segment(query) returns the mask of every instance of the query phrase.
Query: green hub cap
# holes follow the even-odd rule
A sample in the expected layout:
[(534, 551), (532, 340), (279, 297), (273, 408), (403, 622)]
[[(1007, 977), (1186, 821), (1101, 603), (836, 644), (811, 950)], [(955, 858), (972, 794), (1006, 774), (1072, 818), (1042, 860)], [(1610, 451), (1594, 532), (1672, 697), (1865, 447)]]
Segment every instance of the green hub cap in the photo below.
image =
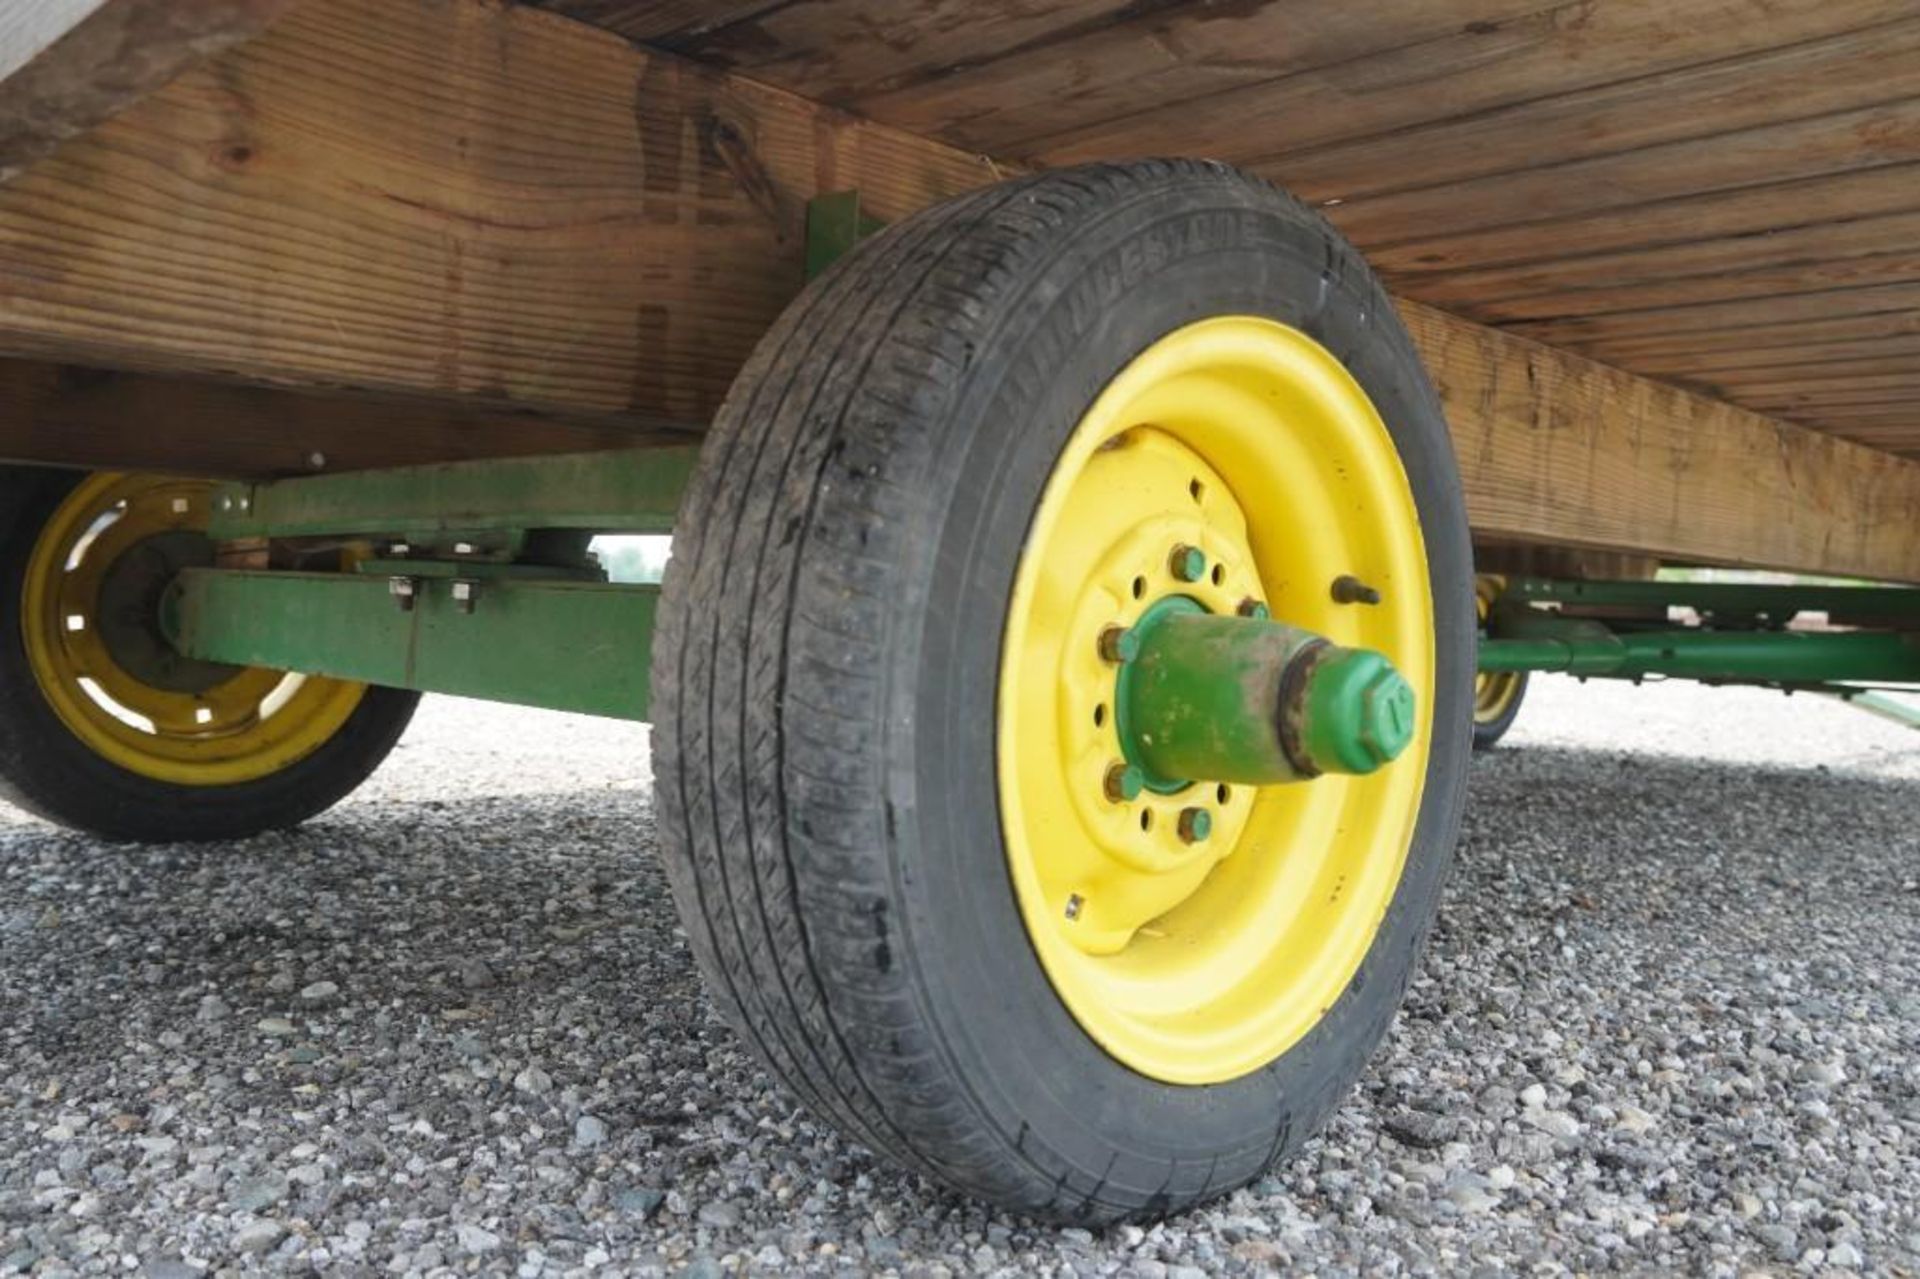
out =
[(1173, 596), (1151, 607), (1130, 631), (1139, 648), (1117, 675), (1117, 726), (1127, 764), (1139, 770), (1148, 789), (1169, 794), (1197, 781), (1261, 785), (1331, 774), (1369, 774), (1400, 756), (1412, 742), (1417, 722), (1415, 694), (1404, 678), (1376, 651), (1338, 647), (1311, 632), (1262, 618), (1210, 615), (1192, 600)]
[(1324, 773), (1367, 774), (1397, 758), (1412, 741), (1417, 721), (1413, 689), (1382, 655), (1369, 650), (1342, 649), (1328, 644), (1308, 659), (1313, 665), (1308, 674), (1301, 731), (1304, 751)]

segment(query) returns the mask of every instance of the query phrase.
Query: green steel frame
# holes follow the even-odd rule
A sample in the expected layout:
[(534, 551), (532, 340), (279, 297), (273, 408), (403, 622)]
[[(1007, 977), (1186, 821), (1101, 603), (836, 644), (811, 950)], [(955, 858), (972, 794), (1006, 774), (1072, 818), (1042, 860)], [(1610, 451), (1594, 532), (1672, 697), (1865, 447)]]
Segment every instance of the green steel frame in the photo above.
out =
[(181, 652), (206, 660), (326, 675), (380, 684), (637, 720), (647, 719), (649, 664), (658, 588), (539, 579), (385, 578), (354, 574), (188, 568), (179, 575), (162, 605), (162, 627)]
[(1516, 577), (1507, 581), (1501, 598), (1510, 602), (1559, 604), (1565, 607), (1641, 610), (1691, 609), (1705, 617), (1783, 624), (1799, 614), (1817, 612), (1850, 624), (1905, 624), (1910, 628), (1920, 628), (1920, 588), (1679, 582), (1658, 580), (1588, 581)]
[[(1656, 676), (1816, 690), (1824, 685), (1849, 683), (1920, 684), (1920, 590), (1905, 588), (1698, 583), (1658, 581), (1560, 581), (1520, 577), (1509, 581), (1491, 610), (1478, 661), (1483, 672), (1558, 671), (1584, 676), (1635, 679)], [(1785, 629), (1795, 618), (1824, 613), (1829, 625), (1861, 629)], [(1700, 625), (1682, 626), (1668, 619), (1674, 609), (1691, 609), (1702, 619)]]
[(224, 486), (215, 494), (208, 534), (218, 540), (336, 535), (402, 537), (494, 530), (556, 529), (667, 534), (698, 455), (697, 445), (687, 445), (420, 466)]
[(667, 534), (698, 453), (693, 445), (423, 466), (222, 486), (214, 495), (208, 535), (231, 546), (365, 544), (348, 571), (320, 572), (254, 568), (198, 568), (180, 573), (163, 599), (161, 627), (181, 652), (212, 661), (265, 667), (638, 720), (648, 717), (648, 666), (659, 592), (653, 584), (610, 584), (584, 551), (593, 532)]
[[(593, 532), (668, 533), (697, 457), (696, 445), (470, 462), (223, 486), (214, 496), (209, 532), (252, 566), (187, 569), (174, 582), (164, 602), (163, 629), (187, 656), (635, 719), (647, 717), (647, 671), (658, 597), (656, 586), (608, 584), (584, 550)], [(1535, 670), (1634, 679), (1655, 675), (1808, 689), (1859, 699), (1848, 683), (1920, 685), (1920, 588), (1722, 585), (1656, 581), (1572, 582), (1513, 579), (1491, 611), (1479, 659), (1484, 672)], [(855, 199), (815, 203), (815, 235), (843, 251), (866, 228)], [(349, 571), (312, 572), (313, 550), (357, 545)], [(1788, 622), (1811, 611), (1862, 629), (1784, 629)], [(1673, 608), (1693, 608), (1703, 624), (1680, 627), (1667, 618)]]

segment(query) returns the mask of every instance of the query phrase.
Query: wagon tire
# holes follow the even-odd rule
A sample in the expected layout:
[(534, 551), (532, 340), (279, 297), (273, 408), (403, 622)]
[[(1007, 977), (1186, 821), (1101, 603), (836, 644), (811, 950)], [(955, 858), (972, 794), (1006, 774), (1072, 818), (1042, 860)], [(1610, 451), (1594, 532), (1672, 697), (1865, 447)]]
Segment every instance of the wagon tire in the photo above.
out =
[[(296, 824), (337, 803), (368, 777), (398, 742), (420, 700), (414, 692), (315, 679), (289, 683), (280, 673), (194, 663), (170, 653), (151, 616), (126, 620), (141, 609), (152, 610), (175, 562), (211, 563), (212, 547), (201, 534), (211, 482), (167, 477), (0, 467), (0, 798), (57, 825), (113, 841), (152, 843), (234, 839)], [(208, 723), (130, 725), (142, 713), (197, 709)], [(101, 702), (106, 685), (122, 696)]]
[[(692, 949), (718, 1004), (771, 1072), (845, 1135), (944, 1185), (1041, 1218), (1090, 1224), (1176, 1211), (1245, 1184), (1297, 1150), (1348, 1092), (1396, 1011), (1431, 921), (1457, 832), (1469, 746), (1474, 624), (1470, 551), (1458, 474), (1438, 400), (1384, 290), (1357, 253), (1317, 215), (1268, 185), (1213, 163), (1145, 162), (1069, 169), (993, 186), (928, 209), (868, 239), (807, 288), (762, 340), (727, 395), (679, 513), (653, 660), (653, 753), (661, 848)], [(1070, 951), (1077, 895), (1060, 904), (1030, 882), (1037, 849), (1011, 808), (1011, 726), (1054, 693), (1002, 699), (1019, 634), (1050, 643), (1044, 624), (1017, 622), (1070, 468), (1124, 446), (1184, 457), (1176, 428), (1147, 424), (1101, 443), (1084, 434), (1118, 387), (1155, 359), (1205, 361), (1238, 342), (1308, 365), (1378, 437), (1370, 485), (1315, 452), (1288, 453), (1279, 427), (1258, 473), (1225, 465), (1250, 423), (1222, 419), (1220, 466), (1179, 472), (1165, 501), (1219, 503), (1220, 537), (1247, 523), (1239, 581), (1175, 562), (1209, 610), (1241, 589), (1283, 616), (1296, 607), (1328, 631), (1401, 643), (1424, 718), (1411, 753), (1368, 779), (1323, 778), (1292, 788), (1187, 788), (1249, 831), (1293, 803), (1327, 805), (1337, 827), (1367, 784), (1396, 807), (1377, 844), (1275, 848), (1340, 893), (1341, 856), (1381, 895), (1349, 950), (1332, 954), (1326, 1007), (1235, 1025), (1229, 1002), (1203, 1005), (1231, 1052), (1201, 1048), (1132, 1005), (1101, 1011), (1102, 959)], [(1268, 553), (1318, 569), (1344, 545), (1370, 547), (1375, 516), (1413, 534), (1380, 551), (1376, 606), (1263, 571)], [(1194, 834), (1175, 793), (1135, 799), (1170, 857)], [(1291, 494), (1332, 502), (1326, 539), (1293, 538)], [(1273, 874), (1245, 843), (1234, 852), (1248, 876)], [(1033, 758), (1035, 803), (1052, 764)]]

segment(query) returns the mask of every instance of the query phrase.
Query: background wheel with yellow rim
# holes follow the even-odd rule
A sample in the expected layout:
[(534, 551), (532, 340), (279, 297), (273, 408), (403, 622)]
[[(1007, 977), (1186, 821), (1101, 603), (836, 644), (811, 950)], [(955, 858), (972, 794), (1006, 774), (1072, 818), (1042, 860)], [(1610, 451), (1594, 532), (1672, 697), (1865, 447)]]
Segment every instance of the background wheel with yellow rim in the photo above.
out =
[(655, 651), (654, 757), (663, 849), (693, 947), (722, 1005), (772, 1069), (842, 1131), (939, 1180), (1022, 1212), (1085, 1223), (1174, 1210), (1255, 1178), (1311, 1134), (1352, 1083), (1393, 1015), (1433, 912), (1459, 820), (1472, 705), (1474, 628), (1471, 562), (1458, 477), (1438, 402), (1382, 289), (1354, 251), (1318, 217), (1267, 185), (1218, 165), (1166, 162), (1067, 170), (1004, 184), (934, 208), (869, 240), (808, 289), (763, 342), (731, 392), (681, 510)]
[[(1475, 750), (1491, 750), (1499, 743), (1517, 719), (1527, 691), (1529, 676), (1527, 672), (1477, 673), (1474, 694), (1473, 745)], [(1504, 579), (1496, 575), (1482, 574), (1476, 578), (1476, 606), (1482, 624), (1504, 586)]]
[(124, 841), (228, 839), (299, 822), (336, 802), (368, 776), (397, 741), (419, 699), (416, 693), (190, 660), (174, 652), (161, 633), (158, 608), (167, 583), (183, 567), (211, 564), (216, 548), (203, 534), (212, 482), (172, 477), (9, 468), (0, 471), (0, 794), (54, 823)]

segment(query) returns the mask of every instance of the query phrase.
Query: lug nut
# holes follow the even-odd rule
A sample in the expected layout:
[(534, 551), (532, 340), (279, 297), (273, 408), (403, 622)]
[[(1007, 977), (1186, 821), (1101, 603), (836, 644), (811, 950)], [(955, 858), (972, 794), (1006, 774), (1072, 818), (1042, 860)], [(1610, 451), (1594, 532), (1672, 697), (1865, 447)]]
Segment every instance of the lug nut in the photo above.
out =
[(1178, 833), (1183, 842), (1191, 844), (1205, 841), (1210, 836), (1212, 823), (1211, 815), (1206, 809), (1198, 807), (1189, 807), (1182, 810), (1178, 819)]
[(1266, 604), (1254, 598), (1249, 597), (1243, 599), (1238, 605), (1236, 611), (1239, 616), (1261, 620), (1269, 619), (1270, 612)]
[(1134, 630), (1114, 625), (1104, 627), (1099, 636), (1098, 645), (1101, 657), (1108, 662), (1117, 663), (1131, 662), (1138, 656), (1141, 645), (1140, 637)]
[(1205, 574), (1207, 565), (1205, 555), (1199, 548), (1183, 544), (1177, 544), (1173, 549), (1170, 556), (1170, 569), (1175, 579), (1186, 582), (1198, 582)]
[(1138, 767), (1116, 760), (1109, 765), (1103, 780), (1104, 792), (1109, 801), (1117, 803), (1130, 802), (1138, 798), (1144, 789), (1144, 775)]
[(1353, 575), (1341, 575), (1334, 580), (1331, 587), (1331, 594), (1334, 601), (1340, 604), (1355, 604), (1376, 605), (1380, 603), (1382, 598), (1379, 591)]

